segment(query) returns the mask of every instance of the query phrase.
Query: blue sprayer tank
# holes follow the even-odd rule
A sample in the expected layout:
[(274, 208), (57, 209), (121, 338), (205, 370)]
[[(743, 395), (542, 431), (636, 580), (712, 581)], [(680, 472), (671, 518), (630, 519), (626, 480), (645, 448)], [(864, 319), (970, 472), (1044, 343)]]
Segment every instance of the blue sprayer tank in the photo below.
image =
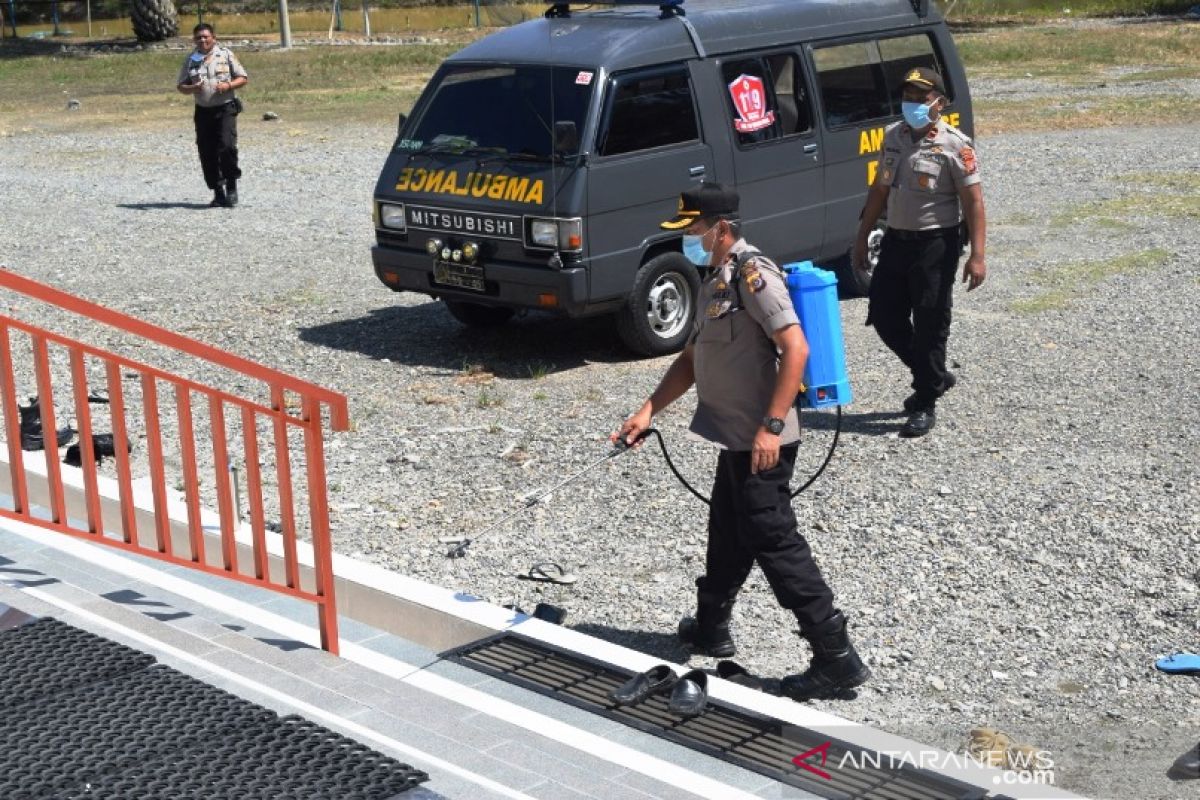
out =
[(815, 267), (810, 260), (783, 265), (788, 289), (809, 346), (809, 355), (803, 376), (806, 391), (799, 397), (800, 405), (819, 408), (847, 405), (852, 402), (852, 394), (846, 370), (843, 335), (837, 293), (837, 278), (832, 272)]

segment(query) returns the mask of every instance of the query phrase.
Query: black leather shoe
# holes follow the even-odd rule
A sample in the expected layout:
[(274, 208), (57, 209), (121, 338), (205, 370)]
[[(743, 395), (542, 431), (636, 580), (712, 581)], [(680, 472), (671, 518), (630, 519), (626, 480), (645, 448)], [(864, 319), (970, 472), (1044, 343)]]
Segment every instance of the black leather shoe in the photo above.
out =
[(1167, 772), (1168, 778), (1178, 781), (1200, 779), (1200, 742), (1178, 758)]
[[(20, 421), (19, 425), (21, 446), (24, 451), (39, 451), (46, 447), (38, 396), (30, 397), (29, 406), (18, 406)], [(75, 432), (71, 427), (67, 426), (56, 430), (56, 449), (66, 444), (74, 436)]]
[(933, 408), (929, 407), (915, 412), (910, 416), (901, 429), (899, 435), (903, 438), (917, 438), (926, 435), (936, 426), (936, 414)]
[(235, 207), (238, 203), (238, 196), (236, 182), (234, 181), (227, 181), (226, 188), (226, 197), (229, 207)]
[(667, 689), (676, 683), (677, 677), (674, 671), (667, 665), (658, 665), (650, 670), (636, 675), (621, 686), (609, 692), (608, 698), (619, 705), (632, 705), (642, 701), (651, 695)]
[[(905, 412), (911, 414), (921, 409), (922, 405), (922, 401), (918, 394), (914, 392), (903, 401), (903, 408)], [(944, 394), (956, 385), (957, 381), (955, 373), (947, 370), (942, 394)]]
[(731, 660), (725, 660), (717, 663), (717, 673), (719, 677), (737, 684), (758, 690), (763, 690), (763, 680), (747, 671), (745, 667)]
[(674, 715), (687, 717), (696, 716), (704, 712), (707, 704), (707, 674), (702, 670), (692, 670), (680, 677), (672, 692), (669, 703), (669, 711)]

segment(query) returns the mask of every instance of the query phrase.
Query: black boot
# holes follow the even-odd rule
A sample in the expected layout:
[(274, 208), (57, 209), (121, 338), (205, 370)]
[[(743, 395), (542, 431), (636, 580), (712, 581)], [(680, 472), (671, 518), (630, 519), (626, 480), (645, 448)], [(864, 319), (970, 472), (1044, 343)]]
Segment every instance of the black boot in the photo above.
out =
[(213, 199), (209, 202), (209, 207), (232, 207), (227, 194), (224, 182), (219, 182), (214, 189), (214, 194)]
[(731, 637), (729, 625), (734, 601), (726, 595), (709, 593), (702, 590), (697, 592), (697, 613), (695, 617), (687, 616), (683, 617), (678, 626), (677, 634), (680, 641), (694, 653), (719, 658), (727, 658), (735, 655), (736, 649)]
[(807, 630), (801, 630), (801, 636), (809, 641), (813, 655), (811, 664), (804, 673), (783, 678), (780, 687), (783, 694), (797, 701), (830, 698), (866, 682), (871, 674), (869, 668), (862, 662), (850, 641), (846, 627), (846, 620), (840, 611), (835, 611), (833, 616), (824, 622)]
[[(43, 450), (45, 446), (42, 419), (39, 403), (39, 398), (35, 396), (31, 398), (28, 406), (19, 406), (21, 446), (23, 450), (30, 451)], [(56, 449), (66, 444), (74, 436), (74, 431), (68, 426), (58, 430), (56, 436)]]
[(235, 180), (228, 180), (226, 183), (226, 196), (229, 207), (235, 207), (238, 203), (237, 185)]

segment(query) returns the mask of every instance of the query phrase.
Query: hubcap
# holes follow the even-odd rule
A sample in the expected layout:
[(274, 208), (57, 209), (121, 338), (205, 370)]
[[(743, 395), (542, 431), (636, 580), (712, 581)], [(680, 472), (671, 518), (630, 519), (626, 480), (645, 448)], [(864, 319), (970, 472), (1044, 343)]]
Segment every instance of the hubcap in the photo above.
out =
[(650, 328), (659, 338), (669, 339), (677, 335), (690, 321), (692, 315), (690, 287), (685, 277), (677, 272), (669, 272), (659, 277), (648, 293), (647, 302), (647, 320)]

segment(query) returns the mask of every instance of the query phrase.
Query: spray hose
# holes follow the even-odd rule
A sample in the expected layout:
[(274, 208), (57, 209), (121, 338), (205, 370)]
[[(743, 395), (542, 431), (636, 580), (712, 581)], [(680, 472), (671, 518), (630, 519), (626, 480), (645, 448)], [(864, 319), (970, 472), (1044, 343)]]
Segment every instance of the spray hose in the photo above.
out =
[[(688, 482), (680, 472), (671, 459), (664, 439), (657, 428), (648, 428), (639, 435), (638, 441), (653, 435), (657, 440), (665, 461), (673, 474), (688, 491), (706, 505), (711, 505), (711, 500), (703, 495)], [(826, 455), (820, 466), (802, 485), (788, 496), (794, 498), (809, 488), (820, 476), (825, 470), (832, 459), (839, 440), (842, 423), (842, 409), (840, 405), (836, 407), (836, 422), (833, 438)]]

